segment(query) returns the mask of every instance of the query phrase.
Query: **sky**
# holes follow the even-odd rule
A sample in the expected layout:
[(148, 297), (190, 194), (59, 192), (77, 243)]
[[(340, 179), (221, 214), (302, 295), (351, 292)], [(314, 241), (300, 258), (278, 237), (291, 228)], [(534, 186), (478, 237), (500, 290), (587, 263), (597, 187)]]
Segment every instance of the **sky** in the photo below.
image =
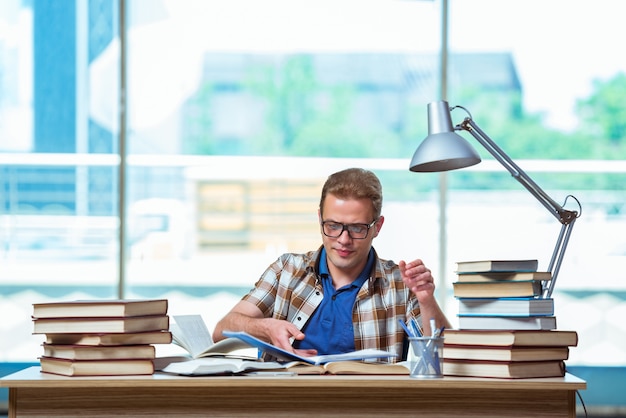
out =
[[(588, 96), (594, 79), (607, 79), (620, 72), (626, 72), (626, 57), (623, 44), (626, 37), (626, 27), (623, 23), (623, 18), (626, 14), (626, 2), (618, 0), (531, 0), (517, 1), (495, 0), (452, 0), (451, 5), (450, 32), (450, 49), (468, 51), (502, 50), (513, 52), (524, 91), (524, 103), (529, 111), (549, 111), (548, 124), (565, 129), (575, 127), (576, 121), (572, 116), (572, 107), (576, 99)], [(476, 22), (464, 17), (478, 15)]]

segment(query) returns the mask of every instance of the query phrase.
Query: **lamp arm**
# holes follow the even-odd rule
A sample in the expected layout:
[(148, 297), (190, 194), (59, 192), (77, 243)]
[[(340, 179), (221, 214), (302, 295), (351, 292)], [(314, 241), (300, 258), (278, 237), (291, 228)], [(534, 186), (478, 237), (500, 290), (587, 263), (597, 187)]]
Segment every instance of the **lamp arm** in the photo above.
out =
[(555, 201), (538, 185), (481, 129), (477, 125), (470, 117), (466, 117), (464, 121), (455, 127), (455, 130), (463, 130), (467, 131), (500, 163), (507, 169), (516, 180), (520, 183), (562, 224), (561, 229), (548, 269), (551, 274), (551, 280), (543, 285), (543, 297), (547, 298), (551, 297), (556, 281), (563, 257), (569, 240), (574, 223), (578, 216), (578, 212), (567, 210)]

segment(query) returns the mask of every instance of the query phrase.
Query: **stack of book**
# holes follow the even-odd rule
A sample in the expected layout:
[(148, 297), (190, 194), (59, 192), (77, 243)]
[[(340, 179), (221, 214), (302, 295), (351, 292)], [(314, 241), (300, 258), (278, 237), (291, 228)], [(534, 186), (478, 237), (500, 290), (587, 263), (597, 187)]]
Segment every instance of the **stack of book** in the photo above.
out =
[(151, 299), (149, 300), (109, 300), (38, 303), (33, 305), (33, 314), (34, 334), (45, 334), (43, 353), (40, 359), (41, 371), (68, 376), (129, 375), (148, 375), (154, 373), (155, 344), (168, 344), (172, 342), (172, 336), (169, 330), (168, 301), (164, 299)]
[(445, 335), (443, 353), (444, 375), (503, 378), (521, 378), (562, 377), (565, 373), (565, 366), (564, 361), (568, 358), (570, 346), (577, 346), (578, 338), (576, 331), (552, 330), (446, 330)]
[(459, 329), (556, 329), (553, 298), (542, 298), (542, 284), (551, 278), (550, 272), (537, 272), (538, 260), (492, 260), (481, 261), (457, 262), (457, 280), (453, 285), (454, 296), (459, 301)]
[[(457, 262), (457, 280), (453, 285), (454, 296), (459, 301), (459, 330), (446, 330), (443, 354), (444, 360), (444, 374), (465, 376), (518, 378), (535, 377), (556, 377), (565, 375), (564, 361), (568, 358), (570, 346), (577, 344), (577, 334), (573, 331), (557, 331), (553, 299), (542, 296), (543, 284), (551, 279), (551, 273), (537, 271), (538, 260), (485, 260), (477, 261)], [(502, 335), (509, 335), (509, 344), (493, 343)]]

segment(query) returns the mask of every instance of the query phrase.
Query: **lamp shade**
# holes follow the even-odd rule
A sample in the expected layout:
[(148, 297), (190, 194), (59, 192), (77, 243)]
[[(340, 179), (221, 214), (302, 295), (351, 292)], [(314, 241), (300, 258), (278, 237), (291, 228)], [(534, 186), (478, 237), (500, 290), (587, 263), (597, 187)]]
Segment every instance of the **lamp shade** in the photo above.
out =
[(462, 137), (456, 133), (452, 124), (449, 106), (446, 100), (428, 103), (428, 135), (417, 148), (410, 163), (410, 171), (417, 172), (438, 172), (462, 168), (477, 164), (481, 161), (480, 157), (473, 147)]

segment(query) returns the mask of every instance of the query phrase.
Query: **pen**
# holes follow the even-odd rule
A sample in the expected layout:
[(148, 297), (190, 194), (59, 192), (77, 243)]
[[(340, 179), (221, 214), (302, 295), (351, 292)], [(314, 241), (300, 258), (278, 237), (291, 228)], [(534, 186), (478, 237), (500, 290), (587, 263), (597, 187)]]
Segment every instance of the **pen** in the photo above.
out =
[(414, 332), (414, 336), (417, 337), (422, 337), (422, 331), (421, 333), (420, 327), (415, 318), (411, 318), (410, 320), (410, 324)]
[[(437, 375), (441, 375), (441, 365), (440, 360), (439, 353), (437, 349), (435, 349), (434, 352), (434, 356), (432, 365), (434, 366), (434, 370)], [(434, 338), (440, 338), (445, 330), (445, 326), (443, 326), (438, 329), (437, 329), (433, 335)]]
[(445, 326), (441, 326), (443, 327), (440, 327), (438, 331), (437, 336), (438, 337), (442, 335), (443, 335), (443, 334), (445, 330)]
[(409, 337), (415, 337), (414, 333), (412, 332), (411, 331), (404, 322), (400, 319), (398, 319), (398, 322), (404, 330)]

